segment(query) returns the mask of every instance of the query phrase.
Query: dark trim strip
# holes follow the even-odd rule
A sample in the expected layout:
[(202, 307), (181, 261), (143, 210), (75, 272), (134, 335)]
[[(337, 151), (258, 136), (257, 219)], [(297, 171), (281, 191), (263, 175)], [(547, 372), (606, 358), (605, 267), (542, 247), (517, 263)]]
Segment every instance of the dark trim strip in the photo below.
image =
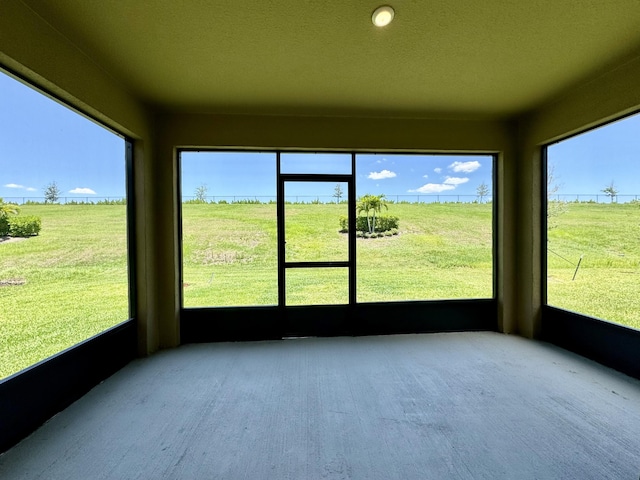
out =
[(343, 267), (350, 267), (350, 261), (309, 261), (307, 262), (285, 262), (284, 265), (285, 268), (320, 268)]
[(133, 141), (126, 137), (125, 142), (126, 199), (127, 246), (128, 285), (129, 303), (129, 318), (135, 318), (137, 309), (137, 271), (136, 267), (137, 263), (136, 258), (136, 228), (135, 187), (135, 174), (133, 148)]
[(278, 273), (278, 305), (283, 309), (286, 301), (286, 282), (285, 265), (286, 252), (285, 245), (286, 241), (284, 233), (285, 231), (285, 220), (284, 183), (281, 172), (281, 154), (278, 150), (276, 154), (277, 161), (276, 174), (276, 188), (277, 200), (276, 204), (277, 216), (277, 251)]
[(48, 419), (65, 408), (85, 394), (100, 382), (120, 369), (136, 357), (137, 347), (137, 330), (135, 321), (129, 320), (114, 327), (6, 379), (0, 381), (0, 453), (5, 451), (35, 430)]
[(366, 303), (352, 305), (294, 306), (281, 308), (276, 306), (252, 307), (190, 308), (181, 310), (181, 335), (182, 343), (279, 339), (292, 336), (314, 336), (371, 335), (452, 331), (497, 331), (497, 301), (493, 299), (474, 299), (470, 300), (451, 300), (416, 302)]
[(351, 175), (347, 174), (288, 174), (280, 173), (279, 178), (284, 182), (351, 182)]
[(349, 305), (355, 305), (357, 300), (356, 293), (356, 274), (357, 270), (356, 261), (356, 227), (357, 195), (355, 182), (356, 174), (356, 153), (351, 153), (351, 178), (348, 183), (348, 256), (349, 266)]
[(542, 310), (542, 339), (622, 372), (640, 380), (640, 331), (630, 328), (554, 307), (543, 305)]

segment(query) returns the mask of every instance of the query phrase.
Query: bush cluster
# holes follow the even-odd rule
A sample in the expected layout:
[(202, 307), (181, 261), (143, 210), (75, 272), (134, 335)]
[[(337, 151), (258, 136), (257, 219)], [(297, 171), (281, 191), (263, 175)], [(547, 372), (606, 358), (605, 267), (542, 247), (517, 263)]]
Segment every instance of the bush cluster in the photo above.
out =
[(32, 216), (12, 216), (5, 219), (8, 226), (8, 229), (6, 233), (2, 233), (2, 221), (0, 221), (0, 234), (16, 237), (27, 237), (35, 235), (38, 235), (41, 229), (41, 221), (40, 217)]
[[(375, 233), (380, 233), (399, 229), (399, 218), (395, 216), (386, 215), (376, 216), (375, 225)], [(369, 227), (365, 216), (358, 216), (356, 219), (356, 232), (362, 232), (364, 233), (369, 231)], [(345, 216), (339, 216), (340, 232), (343, 233), (348, 233), (348, 218)]]
[(356, 238), (376, 238), (389, 237), (394, 235), (398, 235), (399, 233), (398, 229), (394, 229), (388, 230), (384, 232), (376, 232), (372, 233), (359, 231), (356, 232)]

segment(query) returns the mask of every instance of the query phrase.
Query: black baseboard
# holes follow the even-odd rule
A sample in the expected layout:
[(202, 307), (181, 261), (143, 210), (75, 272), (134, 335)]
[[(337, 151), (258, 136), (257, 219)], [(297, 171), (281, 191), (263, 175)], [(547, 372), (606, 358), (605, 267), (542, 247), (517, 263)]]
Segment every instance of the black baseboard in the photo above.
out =
[(288, 307), (257, 307), (195, 308), (183, 309), (181, 313), (181, 343), (278, 339), (293, 336), (312, 336), (371, 335), (438, 332), (444, 331), (497, 330), (497, 302), (492, 299), (454, 300), (419, 302), (365, 303), (349, 306), (343, 305)]
[(542, 313), (542, 339), (561, 347), (574, 352), (640, 380), (640, 331), (626, 327), (550, 306), (543, 306)]
[(3, 452), (20, 441), (44, 423), (48, 419), (74, 402), (103, 380), (111, 375), (137, 356), (136, 327), (134, 320), (129, 320), (6, 379), (0, 381), (0, 452)]

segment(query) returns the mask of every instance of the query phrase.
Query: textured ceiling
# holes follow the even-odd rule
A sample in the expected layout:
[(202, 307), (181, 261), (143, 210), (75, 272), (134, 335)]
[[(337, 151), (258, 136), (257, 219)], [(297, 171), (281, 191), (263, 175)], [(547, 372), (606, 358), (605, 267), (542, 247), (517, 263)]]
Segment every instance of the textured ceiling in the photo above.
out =
[(429, 116), (438, 115), (508, 116), (525, 111), (605, 68), (633, 55), (640, 47), (640, 0), (389, 0), (396, 11), (395, 22), (381, 30), (371, 25), (371, 12), (382, 3), (342, 0), (22, 0), (126, 88), (148, 104), (167, 109), (229, 113), (263, 113), (321, 115)]

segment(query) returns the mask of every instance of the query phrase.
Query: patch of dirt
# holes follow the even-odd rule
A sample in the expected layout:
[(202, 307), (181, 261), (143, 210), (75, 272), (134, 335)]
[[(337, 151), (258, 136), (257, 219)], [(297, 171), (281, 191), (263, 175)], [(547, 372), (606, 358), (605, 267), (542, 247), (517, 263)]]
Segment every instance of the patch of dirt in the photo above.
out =
[(0, 287), (9, 286), (16, 286), (23, 285), (27, 283), (25, 279), (15, 278), (13, 279), (0, 279)]
[(254, 260), (252, 256), (247, 256), (240, 252), (234, 251), (230, 251), (214, 252), (210, 250), (200, 251), (194, 252), (194, 258), (196, 262), (205, 265), (224, 265), (238, 263), (243, 264), (250, 263)]
[(10, 243), (27, 240), (29, 238), (27, 237), (15, 237), (5, 236), (1, 236), (0, 239), (0, 244), (5, 243)]

